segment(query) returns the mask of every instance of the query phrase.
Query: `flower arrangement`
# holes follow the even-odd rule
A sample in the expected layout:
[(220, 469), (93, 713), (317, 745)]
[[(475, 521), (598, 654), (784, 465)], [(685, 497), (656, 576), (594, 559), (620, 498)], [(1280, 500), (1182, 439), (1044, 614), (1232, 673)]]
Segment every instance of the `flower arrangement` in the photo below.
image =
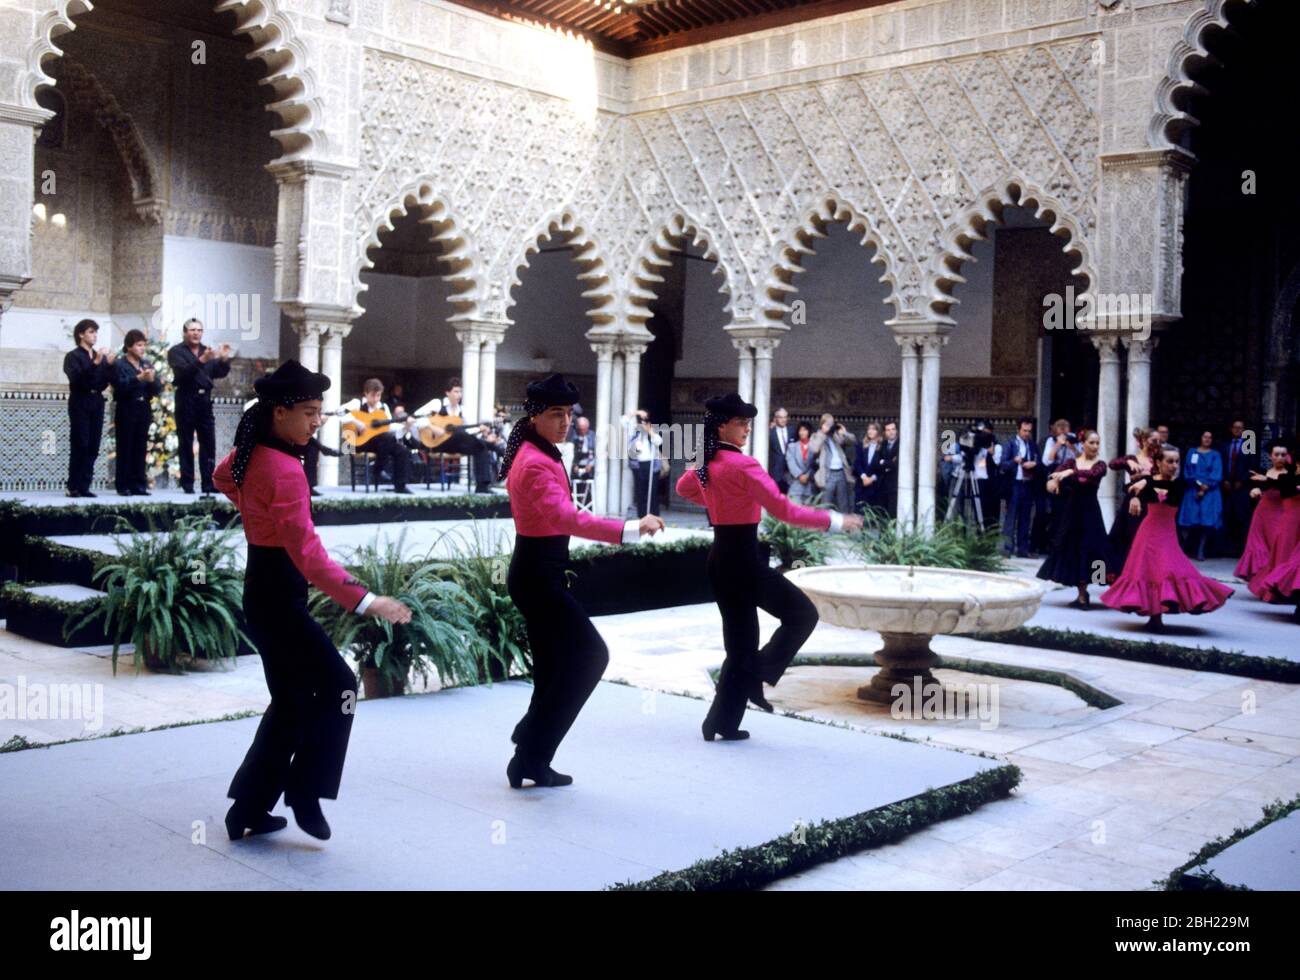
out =
[(175, 414), (175, 390), (173, 384), (173, 373), (167, 357), (170, 345), (160, 337), (148, 340), (145, 359), (154, 365), (158, 379), (162, 385), (162, 393), (153, 403), (153, 417), (147, 438), (145, 461), (148, 474), (151, 480), (165, 473), (174, 481), (180, 478), (178, 451), (179, 442)]

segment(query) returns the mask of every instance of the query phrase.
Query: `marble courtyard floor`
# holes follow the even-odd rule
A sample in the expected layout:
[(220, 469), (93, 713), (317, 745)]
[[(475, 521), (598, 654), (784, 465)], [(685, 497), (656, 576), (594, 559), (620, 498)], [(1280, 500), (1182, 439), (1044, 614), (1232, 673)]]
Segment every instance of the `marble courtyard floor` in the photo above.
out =
[[(902, 841), (820, 866), (774, 885), (783, 889), (1143, 889), (1162, 878), (1208, 841), (1258, 820), (1263, 804), (1300, 793), (1300, 691), (1288, 685), (1092, 656), (941, 637), (934, 644), (941, 655), (1063, 672), (1123, 702), (1103, 711), (1056, 685), (942, 669), (940, 679), (958, 684), (975, 683), (997, 693), (998, 721), (900, 719), (855, 697), (874, 669), (853, 665), (795, 666), (771, 696), (779, 711), (872, 733), (900, 734), (941, 747), (987, 752), (1021, 767), (1024, 781), (1011, 797), (915, 833)], [(0, 683), (103, 684), (103, 714), (99, 732), (161, 726), (262, 710), (268, 700), (258, 658), (242, 657), (235, 667), (180, 675), (134, 674), (127, 661), (114, 679), (103, 651), (62, 650), (0, 631)], [(721, 662), (720, 624), (714, 606), (702, 605), (596, 619), (613, 657), (605, 679), (663, 692), (703, 698), (712, 690), (709, 671)], [(880, 643), (875, 635), (820, 625), (803, 651), (810, 656), (869, 656)], [(0, 720), (0, 743), (16, 735), (33, 743), (83, 737), (82, 721)], [(735, 752), (769, 753), (771, 739), (756, 731), (755, 740), (726, 747)], [(786, 751), (818, 751), (797, 746), (817, 728), (788, 721), (796, 735)], [(704, 712), (703, 703), (672, 699), (683, 721)], [(842, 787), (847, 797), (859, 795), (861, 773), (849, 767)], [(230, 738), (241, 753), (255, 721), (225, 723), (250, 729)], [(751, 711), (750, 729), (779, 722)], [(887, 765), (880, 770), (880, 783), (894, 779)], [(297, 881), (272, 875), (271, 887)], [(765, 636), (775, 622), (763, 615)]]

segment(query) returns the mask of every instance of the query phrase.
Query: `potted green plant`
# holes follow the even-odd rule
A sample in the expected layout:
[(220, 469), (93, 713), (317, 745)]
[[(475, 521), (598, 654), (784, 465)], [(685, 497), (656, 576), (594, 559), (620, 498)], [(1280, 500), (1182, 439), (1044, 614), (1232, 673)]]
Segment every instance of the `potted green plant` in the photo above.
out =
[(120, 646), (129, 641), (134, 647), (133, 663), (138, 671), (141, 665), (157, 671), (179, 672), (199, 659), (214, 661), (237, 656), (241, 647), (253, 646), (240, 624), (242, 601), (242, 575), (236, 565), (233, 538), (236, 532), (229, 526), (215, 531), (207, 515), (179, 518), (167, 530), (156, 531), (151, 522), (145, 531), (136, 530), (127, 520), (119, 517), (114, 538), (118, 554), (99, 564), (92, 578), (107, 595), (96, 607), (64, 625), (65, 638), (101, 615), (105, 617), (104, 631), (113, 641), (112, 665), (116, 674)]
[(322, 592), (314, 592), (310, 604), (312, 615), (323, 625), (335, 645), (342, 651), (351, 651), (356, 658), (366, 698), (386, 697), (406, 693), (413, 671), (427, 681), (430, 669), (436, 672), (442, 686), (475, 682), (483, 663), (481, 649), (474, 635), (477, 607), (459, 585), (440, 576), (440, 564), (427, 558), (411, 559), (406, 556), (404, 531), (396, 541), (375, 542), (355, 548), (344, 564), (375, 593), (397, 597), (413, 611), (408, 624), (393, 624), (371, 617), (359, 617), (344, 609)]
[[(832, 544), (824, 531), (798, 527), (780, 521), (765, 513), (760, 526), (760, 539), (769, 545), (772, 555), (778, 559), (780, 572), (784, 572), (796, 567), (817, 566), (826, 564), (832, 552)], [(823, 507), (822, 495), (818, 494), (812, 501), (812, 506)]]
[(456, 558), (440, 562), (439, 574), (448, 581), (455, 583), (465, 592), (473, 611), (473, 641), (482, 665), (478, 680), (486, 683), (531, 673), (531, 658), (524, 618), (508, 594), (506, 582), (511, 546), (505, 531), (491, 532), (491, 525), (471, 520), (467, 534), (462, 527), (448, 532)]

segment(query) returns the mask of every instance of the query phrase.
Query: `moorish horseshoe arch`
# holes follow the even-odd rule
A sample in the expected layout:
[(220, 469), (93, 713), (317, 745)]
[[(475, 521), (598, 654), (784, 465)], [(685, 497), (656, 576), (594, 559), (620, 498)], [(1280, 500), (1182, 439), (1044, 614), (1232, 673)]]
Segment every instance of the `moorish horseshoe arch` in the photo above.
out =
[(637, 250), (629, 273), (628, 304), (628, 321), (643, 324), (652, 317), (650, 304), (658, 298), (657, 284), (664, 282), (664, 277), (657, 272), (671, 263), (671, 256), (680, 251), (680, 243), (702, 248), (705, 258), (715, 261), (716, 267), (712, 275), (723, 279), (717, 290), (727, 298), (724, 310), (731, 311), (733, 273), (722, 258), (715, 244), (717, 239), (700, 221), (678, 210), (666, 221), (657, 224), (658, 230), (647, 236)]
[(1184, 26), (1183, 35), (1174, 46), (1169, 56), (1166, 75), (1157, 86), (1155, 95), (1156, 111), (1148, 128), (1148, 141), (1151, 147), (1158, 149), (1179, 149), (1182, 137), (1200, 122), (1191, 113), (1178, 105), (1201, 88), (1192, 76), (1198, 65), (1215, 60), (1203, 42), (1211, 32), (1231, 30), (1228, 13), (1234, 8), (1258, 6), (1261, 0), (1205, 0), (1203, 8), (1192, 15)]
[[(318, 122), (325, 117), (314, 72), (310, 69), (307, 48), (288, 16), (282, 10), (282, 0), (216, 0), (213, 9), (215, 13), (233, 12), (238, 20), (232, 33), (249, 37), (255, 46), (245, 57), (261, 60), (269, 71), (260, 83), (270, 87), (275, 95), (266, 108), (278, 115), (283, 125), (270, 133), (280, 144), (283, 154), (272, 163), (283, 163), (329, 152), (328, 141)], [(19, 105), (46, 114), (36, 101), (36, 90), (56, 83), (44, 70), (45, 62), (64, 55), (54, 39), (76, 27), (73, 18), (94, 9), (92, 0), (43, 0), (48, 9), (37, 21), (37, 36), (28, 53), (27, 71), (20, 76), (16, 94)]]
[(1032, 212), (1036, 218), (1049, 220), (1049, 233), (1063, 240), (1062, 251), (1077, 257), (1078, 262), (1071, 271), (1073, 276), (1084, 280), (1086, 289), (1094, 288), (1098, 281), (1091, 247), (1084, 229), (1055, 198), (1040, 191), (1021, 178), (1012, 178), (986, 189), (976, 195), (976, 203), (946, 228), (942, 236), (942, 249), (928, 273), (929, 309), (940, 316), (948, 316), (951, 307), (960, 302), (952, 293), (953, 286), (966, 281), (960, 272), (962, 264), (975, 258), (969, 249), (975, 242), (986, 240), (985, 229), (991, 224), (1002, 224), (1001, 209), (1010, 206), (1020, 207)]
[(874, 222), (833, 192), (819, 198), (818, 203), (785, 235), (774, 246), (768, 266), (768, 278), (761, 288), (760, 309), (762, 318), (775, 324), (782, 323), (785, 314), (792, 309), (786, 299), (798, 290), (792, 281), (805, 270), (799, 263), (803, 255), (814, 254), (813, 240), (826, 237), (826, 225), (847, 221), (849, 232), (860, 235), (860, 244), (874, 246), (869, 261), (884, 266), (884, 271), (877, 281), (887, 283), (890, 291), (883, 304), (894, 306), (896, 314), (902, 311), (902, 301), (899, 295), (899, 260), (889, 245), (889, 240), (880, 234)]
[(394, 218), (415, 212), (423, 212), (419, 219), (421, 223), (444, 226), (433, 238), (447, 249), (440, 257), (451, 270), (438, 278), (451, 284), (451, 292), (447, 299), (455, 311), (447, 320), (454, 322), (473, 319), (480, 308), (482, 284), (486, 282), (479, 251), (474, 245), (463, 223), (454, 217), (456, 213), (446, 199), (437, 193), (432, 178), (421, 178), (396, 195), (371, 220), (364, 239), (360, 243), (353, 267), (353, 305), (367, 286), (361, 279), (361, 274), (375, 265), (369, 256), (369, 250), (382, 247), (380, 235), (394, 229)]
[(132, 116), (123, 110), (115, 97), (91, 71), (79, 62), (62, 60), (59, 68), (69, 101), (77, 102), (92, 111), (99, 126), (106, 130), (111, 138), (129, 182), (133, 205), (141, 218), (155, 222), (160, 220), (160, 206), (156, 199), (159, 182), (156, 164), (146, 145)]
[(613, 287), (608, 266), (594, 239), (588, 234), (586, 225), (578, 220), (571, 208), (565, 207), (555, 211), (534, 225), (526, 234), (523, 247), (515, 253), (501, 279), (500, 308), (508, 323), (508, 312), (515, 304), (512, 294), (513, 289), (522, 284), (521, 271), (530, 265), (530, 255), (539, 252), (543, 241), (558, 234), (567, 234), (571, 236), (568, 244), (575, 250), (572, 260), (579, 268), (577, 279), (592, 284), (582, 292), (582, 298), (594, 301), (595, 306), (585, 313), (598, 326), (616, 321)]

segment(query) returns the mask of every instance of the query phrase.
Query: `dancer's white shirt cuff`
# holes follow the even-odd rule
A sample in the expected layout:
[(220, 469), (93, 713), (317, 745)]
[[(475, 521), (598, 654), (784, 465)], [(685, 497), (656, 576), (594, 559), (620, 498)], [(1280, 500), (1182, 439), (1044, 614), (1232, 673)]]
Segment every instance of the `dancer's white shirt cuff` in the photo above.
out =
[(622, 534), (621, 543), (626, 544), (636, 543), (640, 540), (639, 519), (632, 519), (625, 522), (624, 528)]
[(837, 511), (830, 511), (830, 516), (831, 522), (828, 531), (832, 533), (841, 531), (843, 526), (843, 515)]
[(363, 615), (366, 610), (376, 597), (371, 591), (366, 593), (355, 608), (354, 612), (359, 615)]

